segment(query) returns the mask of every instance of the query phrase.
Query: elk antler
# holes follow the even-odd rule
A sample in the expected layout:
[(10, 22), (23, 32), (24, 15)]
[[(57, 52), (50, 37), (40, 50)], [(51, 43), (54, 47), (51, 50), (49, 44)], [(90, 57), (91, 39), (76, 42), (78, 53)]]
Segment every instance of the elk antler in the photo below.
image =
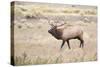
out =
[(60, 26), (66, 25), (64, 24), (67, 24), (63, 21), (61, 21), (57, 23), (58, 28)]
[(52, 20), (48, 20), (49, 25), (53, 26), (51, 27), (56, 26), (53, 22)]

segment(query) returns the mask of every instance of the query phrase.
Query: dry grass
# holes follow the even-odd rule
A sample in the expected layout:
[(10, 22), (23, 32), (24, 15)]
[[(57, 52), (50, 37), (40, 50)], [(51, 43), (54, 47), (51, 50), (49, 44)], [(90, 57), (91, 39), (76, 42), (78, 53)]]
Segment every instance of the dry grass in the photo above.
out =
[(52, 57), (46, 58), (44, 58), (37, 56), (32, 57), (35, 59), (32, 59), (29, 57), (22, 55), (23, 56), (16, 57), (15, 60), (15, 64), (18, 65), (23, 65), (36, 64), (34, 65), (41, 64), (51, 64), (58, 63), (62, 63), (62, 61), (63, 61), (61, 56), (59, 56), (55, 58), (50, 58)]
[[(52, 58), (51, 56), (47, 58), (43, 58), (38, 56), (31, 57), (33, 58), (28, 57), (26, 53), (23, 53), (22, 56), (18, 56), (18, 58), (16, 55), (15, 60), (15, 64), (18, 65), (23, 65), (36, 64), (34, 65), (43, 64), (50, 64), (61, 63), (65, 63), (64, 60), (65, 59), (62, 55), (55, 57)], [(85, 56), (78, 58), (77, 57), (71, 58), (67, 58), (68, 62), (78, 62), (91, 61), (96, 61), (97, 59), (96, 53), (94, 56), (87, 58)]]

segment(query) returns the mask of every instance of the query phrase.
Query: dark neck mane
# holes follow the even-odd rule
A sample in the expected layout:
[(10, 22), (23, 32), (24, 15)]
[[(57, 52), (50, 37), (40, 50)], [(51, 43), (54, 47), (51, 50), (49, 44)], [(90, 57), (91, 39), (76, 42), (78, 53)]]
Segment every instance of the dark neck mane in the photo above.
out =
[(62, 32), (57, 30), (55, 30), (54, 33), (51, 34), (57, 39), (61, 39), (62, 35)]

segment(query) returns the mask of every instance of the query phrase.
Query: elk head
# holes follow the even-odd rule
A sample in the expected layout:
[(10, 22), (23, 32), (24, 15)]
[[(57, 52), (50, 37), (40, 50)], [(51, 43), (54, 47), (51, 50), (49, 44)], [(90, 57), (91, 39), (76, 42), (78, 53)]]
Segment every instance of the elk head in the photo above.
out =
[(61, 39), (62, 34), (63, 32), (58, 28), (64, 25), (64, 23), (61, 23), (57, 21), (53, 22), (49, 22), (51, 21), (47, 22), (51, 25), (51, 29), (47, 31), (49, 32), (49, 33), (57, 39)]

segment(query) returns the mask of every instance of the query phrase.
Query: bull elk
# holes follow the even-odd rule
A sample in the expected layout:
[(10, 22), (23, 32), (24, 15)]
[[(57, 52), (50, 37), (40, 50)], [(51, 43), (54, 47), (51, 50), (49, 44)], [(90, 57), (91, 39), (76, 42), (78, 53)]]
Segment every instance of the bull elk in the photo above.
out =
[(63, 40), (62, 41), (61, 49), (64, 45), (66, 41), (67, 42), (68, 48), (71, 49), (70, 45), (69, 40), (73, 39), (77, 39), (80, 40), (80, 48), (84, 46), (83, 34), (83, 30), (77, 26), (73, 26), (65, 27), (65, 23), (63, 22), (64, 23), (60, 22), (57, 24), (56, 22), (55, 24), (48, 22), (51, 26), (51, 29), (48, 30), (49, 33), (57, 39), (59, 40)]

